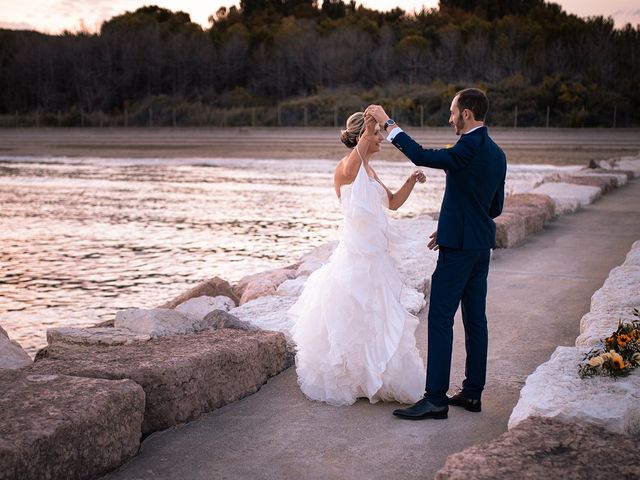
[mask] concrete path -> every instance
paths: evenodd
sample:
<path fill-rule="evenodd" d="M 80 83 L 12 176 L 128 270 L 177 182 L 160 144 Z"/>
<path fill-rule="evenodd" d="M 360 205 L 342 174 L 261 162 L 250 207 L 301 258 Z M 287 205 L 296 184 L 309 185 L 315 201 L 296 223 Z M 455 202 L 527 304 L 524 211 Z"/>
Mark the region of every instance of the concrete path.
<path fill-rule="evenodd" d="M 495 252 L 491 266 L 488 309 L 490 342 L 488 383 L 483 400 L 483 413 L 476 414 L 452 407 L 447 421 L 403 421 L 390 415 L 397 404 L 370 404 L 363 400 L 350 407 L 337 408 L 306 400 L 297 388 L 295 370 L 291 368 L 273 379 L 256 394 L 204 416 L 194 422 L 155 434 L 146 439 L 138 456 L 105 479 L 117 479 L 393 479 L 432 478 L 443 465 L 447 456 L 473 444 L 493 439 L 505 431 L 508 419 L 527 376 L 540 364 L 546 361 L 557 345 L 572 345 L 579 332 L 579 320 L 589 309 L 591 294 L 601 286 L 612 268 L 622 263 L 633 241 L 640 239 L 640 179 L 636 179 L 576 214 L 562 216 L 549 223 L 542 232 L 531 237 L 520 247 Z M 460 383 L 463 369 L 464 347 L 460 318 L 456 323 L 452 386 Z M 424 314 L 418 338 L 422 346 L 426 346 Z"/>

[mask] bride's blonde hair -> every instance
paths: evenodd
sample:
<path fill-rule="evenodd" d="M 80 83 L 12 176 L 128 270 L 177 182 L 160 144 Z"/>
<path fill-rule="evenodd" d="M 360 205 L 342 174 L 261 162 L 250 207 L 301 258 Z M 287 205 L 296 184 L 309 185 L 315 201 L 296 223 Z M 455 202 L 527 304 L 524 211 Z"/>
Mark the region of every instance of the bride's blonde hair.
<path fill-rule="evenodd" d="M 358 142 L 365 129 L 364 112 L 355 112 L 346 120 L 346 129 L 341 130 L 340 140 L 349 148 L 354 148 Z"/>

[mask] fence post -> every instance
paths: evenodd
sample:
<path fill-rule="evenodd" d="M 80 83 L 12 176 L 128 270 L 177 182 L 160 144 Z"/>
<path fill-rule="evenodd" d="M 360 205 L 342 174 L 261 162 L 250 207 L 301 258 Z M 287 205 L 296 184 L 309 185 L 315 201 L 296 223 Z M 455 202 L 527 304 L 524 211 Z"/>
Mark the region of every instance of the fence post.
<path fill-rule="evenodd" d="M 424 126 L 424 110 L 423 105 L 419 105 L 420 115 L 420 127 L 423 128 Z"/>
<path fill-rule="evenodd" d="M 149 117 L 148 127 L 152 127 L 152 118 L 153 114 L 152 107 L 150 107 L 148 111 Z"/>
<path fill-rule="evenodd" d="M 251 126 L 253 127 L 257 126 L 255 125 L 256 121 L 256 116 L 255 107 L 252 107 L 251 110 Z"/>
<path fill-rule="evenodd" d="M 278 102 L 277 109 L 277 126 L 282 126 L 281 107 L 281 106 Z"/>
<path fill-rule="evenodd" d="M 15 127 L 17 128 L 19 125 L 18 115 L 18 110 L 16 110 L 15 113 Z"/>
<path fill-rule="evenodd" d="M 308 107 L 306 106 L 305 105 L 303 109 L 304 119 L 304 127 L 307 127 L 308 125 Z"/>
<path fill-rule="evenodd" d="M 614 105 L 613 118 L 612 128 L 616 128 L 617 112 L 617 107 L 618 106 Z"/>
<path fill-rule="evenodd" d="M 550 106 L 547 106 L 546 115 L 546 128 L 549 128 L 550 120 Z"/>
<path fill-rule="evenodd" d="M 177 126 L 176 119 L 176 115 L 175 106 L 172 106 L 172 126 L 175 128 Z"/>
<path fill-rule="evenodd" d="M 514 128 L 517 128 L 518 114 L 518 107 L 516 104 L 514 111 Z"/>

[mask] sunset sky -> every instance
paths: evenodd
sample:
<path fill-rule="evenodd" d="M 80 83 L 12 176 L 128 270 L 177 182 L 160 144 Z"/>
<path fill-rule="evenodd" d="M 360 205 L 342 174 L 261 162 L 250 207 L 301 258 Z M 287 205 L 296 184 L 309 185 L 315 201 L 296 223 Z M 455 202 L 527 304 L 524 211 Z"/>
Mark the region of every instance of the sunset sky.
<path fill-rule="evenodd" d="M 201 1 L 197 0 L 154 0 L 150 1 L 136 0 L 0 0 L 0 28 L 21 29 L 32 29 L 49 33 L 59 33 L 65 30 L 74 31 L 85 29 L 95 33 L 103 21 L 126 11 L 132 11 L 142 6 L 153 4 L 173 10 L 183 10 L 191 15 L 192 20 L 208 27 L 208 17 L 221 6 L 229 6 L 240 3 L 232 0 L 227 1 L 223 0 Z M 629 22 L 635 25 L 640 24 L 640 3 L 635 0 L 556 0 L 566 11 L 582 16 L 602 15 L 613 17 L 618 28 Z M 428 8 L 437 6 L 439 0 L 366 0 L 363 2 L 357 1 L 377 10 L 389 9 L 396 5 L 406 10 L 420 9 L 424 6 Z"/>

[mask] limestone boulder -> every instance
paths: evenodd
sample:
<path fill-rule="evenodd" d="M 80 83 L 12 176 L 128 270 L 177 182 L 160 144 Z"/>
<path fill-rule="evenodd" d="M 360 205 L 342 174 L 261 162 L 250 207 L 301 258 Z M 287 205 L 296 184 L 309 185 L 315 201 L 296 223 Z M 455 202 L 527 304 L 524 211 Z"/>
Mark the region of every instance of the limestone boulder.
<path fill-rule="evenodd" d="M 139 448 L 145 404 L 145 394 L 139 385 L 129 380 L 109 380 L 52 374 L 39 374 L 33 371 L 34 367 L 16 371 L 0 370 L 0 480 L 59 479 L 93 479 L 113 470 L 136 454 Z"/>
<path fill-rule="evenodd" d="M 596 174 L 582 173 L 574 173 L 574 174 L 562 176 L 561 181 L 569 184 L 586 185 L 599 188 L 603 194 L 607 193 L 616 186 L 615 184 L 616 180 L 613 176 Z"/>
<path fill-rule="evenodd" d="M 566 182 L 549 182 L 541 185 L 533 189 L 530 193 L 537 194 L 545 194 L 552 198 L 556 205 L 556 213 L 561 214 L 574 212 L 580 207 L 588 205 L 601 197 L 602 191 L 600 187 L 596 186 L 578 184 L 574 184 Z"/>
<path fill-rule="evenodd" d="M 137 333 L 124 328 L 102 327 L 79 328 L 75 327 L 48 328 L 46 333 L 48 345 L 62 344 L 75 345 L 102 345 L 107 346 L 122 345 L 147 341 L 152 337 L 148 334 Z"/>
<path fill-rule="evenodd" d="M 337 241 L 333 241 L 315 248 L 313 249 L 302 257 L 299 265 L 296 271 L 296 277 L 301 277 L 299 276 L 307 277 L 316 270 L 329 261 L 329 259 L 333 253 L 338 243 Z"/>
<path fill-rule="evenodd" d="M 271 377 L 289 366 L 290 358 L 287 351 L 285 338 L 281 333 L 260 331 L 251 332 L 232 329 L 223 329 L 187 335 L 156 338 L 140 344 L 112 346 L 85 346 L 53 345 L 48 348 L 48 357 L 38 361 L 26 369 L 32 374 L 47 375 L 67 375 L 114 380 L 127 379 L 133 380 L 145 390 L 146 402 L 142 431 L 145 435 L 174 425 L 192 420 L 202 414 L 237 400 L 255 392 Z M 111 421 L 118 416 L 110 415 L 104 417 Z"/>
<path fill-rule="evenodd" d="M 634 172 L 636 178 L 640 176 L 640 157 L 636 156 L 626 156 L 622 157 L 615 162 L 615 167 L 620 169 Z"/>
<path fill-rule="evenodd" d="M 637 445 L 637 438 L 624 435 L 617 435 L 595 426 L 535 417 L 526 420 L 493 441 L 473 446 L 448 457 L 444 466 L 436 475 L 436 480 L 487 480 L 510 479 L 537 480 L 544 479 L 589 480 L 629 479 L 637 478 L 640 467 L 640 455 Z"/>
<path fill-rule="evenodd" d="M 596 425 L 616 434 L 640 435 L 640 371 L 636 370 L 629 376 L 616 379 L 602 376 L 581 379 L 578 374 L 578 366 L 590 348 L 586 347 L 558 347 L 548 361 L 538 367 L 527 379 L 521 391 L 519 400 L 508 422 L 509 430 L 530 417 L 545 417 L 570 422 Z"/>
<path fill-rule="evenodd" d="M 580 329 L 581 333 L 577 338 L 575 342 L 575 346 L 583 346 L 594 347 L 600 344 L 603 339 L 610 336 L 618 327 L 620 321 L 629 322 L 637 318 L 632 313 L 632 309 L 609 312 L 589 312 L 582 317 L 580 324 Z"/>
<path fill-rule="evenodd" d="M 525 220 L 520 214 L 513 212 L 503 212 L 500 216 L 495 219 L 496 229 L 496 248 L 509 248 L 519 244 L 526 238 L 526 233 Z"/>
<path fill-rule="evenodd" d="M 10 340 L 10 339 L 6 331 L 0 326 L 0 370 L 5 369 L 18 369 L 31 364 L 32 360 L 28 353 L 24 350 L 18 342 Z"/>
<path fill-rule="evenodd" d="M 279 296 L 290 296 L 295 297 L 299 296 L 302 292 L 308 278 L 307 276 L 298 276 L 298 277 L 284 281 L 282 284 L 280 284 L 276 290 L 275 294 Z"/>
<path fill-rule="evenodd" d="M 149 336 L 152 338 L 170 335 L 177 335 L 191 333 L 202 330 L 206 328 L 197 317 L 170 309 L 145 309 L 131 308 L 129 309 L 121 310 L 117 312 L 114 324 L 115 328 L 127 329 L 131 332 Z"/>
<path fill-rule="evenodd" d="M 296 269 L 284 268 L 279 268 L 247 276 L 240 280 L 233 288 L 240 297 L 239 305 L 242 305 L 252 300 L 262 297 L 273 295 L 276 293 L 276 289 L 285 281 L 296 277 L 297 273 Z"/>
<path fill-rule="evenodd" d="M 506 213 L 521 216 L 524 222 L 525 237 L 534 233 L 541 231 L 544 227 L 546 220 L 547 213 L 543 210 L 537 207 L 533 206 L 519 205 L 521 206 L 505 206 L 503 213 Z"/>
<path fill-rule="evenodd" d="M 224 310 L 215 310 L 209 313 L 208 313 L 204 320 L 206 324 L 210 326 L 209 329 L 218 329 L 227 328 L 251 331 L 259 330 L 259 328 L 249 322 L 241 320 Z"/>
<path fill-rule="evenodd" d="M 631 248 L 627 254 L 625 261 L 621 266 L 640 266 L 640 240 L 634 243 Z"/>
<path fill-rule="evenodd" d="M 236 305 L 239 301 L 239 296 L 235 293 L 231 285 L 226 281 L 218 277 L 214 277 L 199 283 L 194 287 L 179 295 L 172 300 L 160 306 L 159 308 L 172 309 L 192 298 L 204 296 L 212 297 L 223 296 L 231 298 Z"/>
<path fill-rule="evenodd" d="M 538 211 L 544 212 L 544 222 L 550 220 L 556 216 L 555 207 L 555 203 L 549 195 L 526 193 L 510 195 L 505 198 L 504 206 L 506 209 L 522 207 L 532 208 Z"/>
<path fill-rule="evenodd" d="M 298 297 L 288 296 L 270 295 L 272 296 L 260 297 L 233 309 L 229 313 L 241 320 L 249 323 L 261 329 L 282 332 L 289 338 L 292 322 L 287 313 L 289 309 L 296 301 Z"/>
<path fill-rule="evenodd" d="M 610 312 L 635 307 L 640 305 L 640 266 L 635 266 L 623 266 L 617 267 L 610 271 L 609 275 L 601 288 L 594 293 L 591 300 L 591 312 Z"/>
<path fill-rule="evenodd" d="M 228 311 L 236 306 L 235 302 L 231 298 L 224 296 L 208 297 L 210 296 L 202 296 L 198 297 L 192 298 L 176 306 L 175 310 L 181 313 L 187 314 L 197 318 L 203 319 L 206 315 L 215 310 L 221 310 Z"/>

